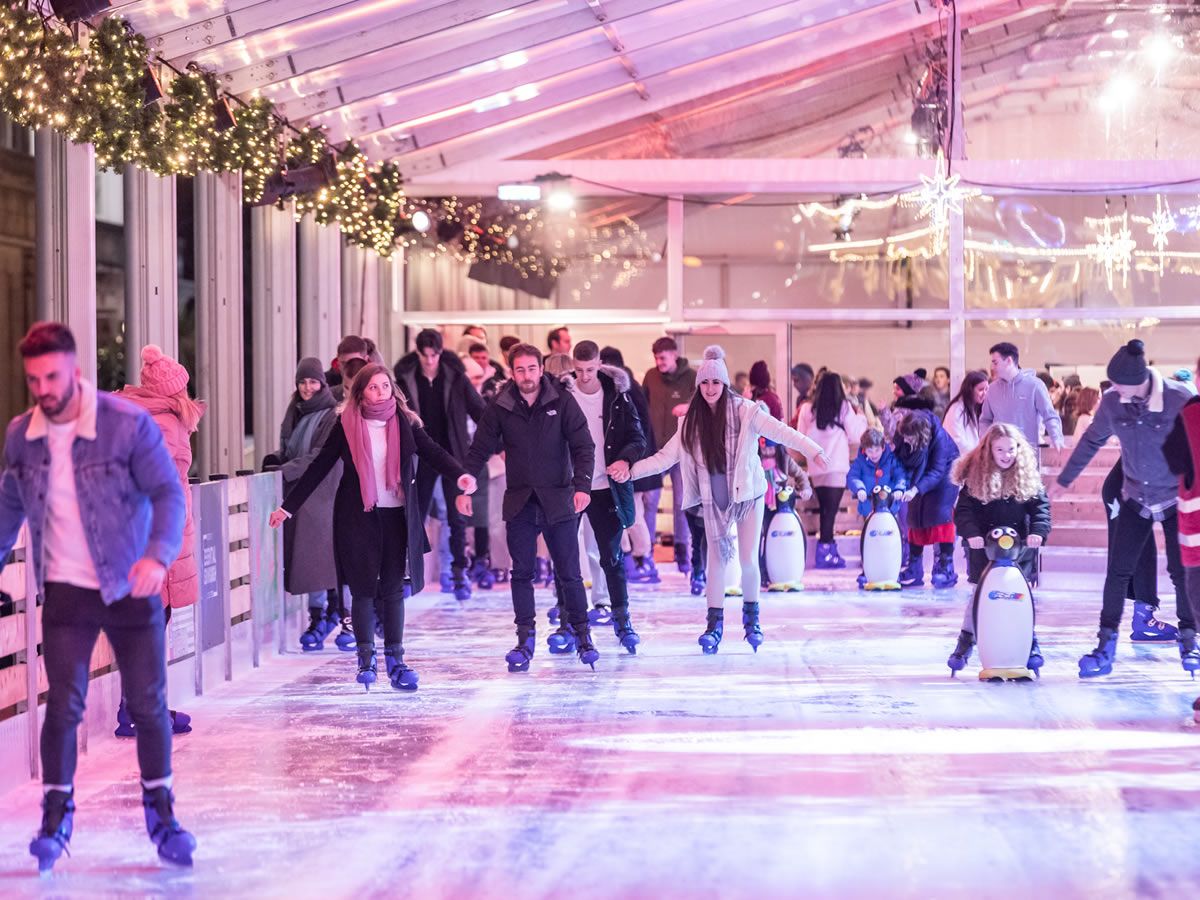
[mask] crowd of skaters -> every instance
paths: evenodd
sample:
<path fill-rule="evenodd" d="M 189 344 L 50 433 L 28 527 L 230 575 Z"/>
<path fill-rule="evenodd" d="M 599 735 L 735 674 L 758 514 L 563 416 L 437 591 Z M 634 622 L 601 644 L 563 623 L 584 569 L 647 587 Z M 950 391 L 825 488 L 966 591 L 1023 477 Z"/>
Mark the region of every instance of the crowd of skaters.
<path fill-rule="evenodd" d="M 600 657 L 591 628 L 609 625 L 624 652 L 636 653 L 642 639 L 635 627 L 628 586 L 660 580 L 653 553 L 664 478 L 671 483 L 674 561 L 705 601 L 701 651 L 716 654 L 723 638 L 727 568 L 740 564 L 743 638 L 757 651 L 765 640 L 760 617 L 760 550 L 766 509 L 785 486 L 818 503 L 817 568 L 844 568 L 833 529 L 846 489 L 864 516 L 875 488 L 887 488 L 907 538 L 900 582 L 910 588 L 924 585 L 924 549 L 933 547 L 932 587 L 954 587 L 956 541 L 966 549 L 968 582 L 977 582 L 986 564 L 983 536 L 996 527 L 1014 528 L 1022 540 L 1021 570 L 1036 586 L 1038 550 L 1050 536 L 1050 508 L 1102 447 L 1115 438 L 1122 458 L 1104 487 L 1112 528 L 1097 646 L 1079 661 L 1083 678 L 1111 673 L 1125 599 L 1134 598 L 1133 639 L 1177 643 L 1185 671 L 1200 669 L 1192 607 L 1200 605 L 1200 409 L 1190 372 L 1164 377 L 1148 363 L 1142 341 L 1132 340 L 1113 355 L 1099 389 L 1021 368 L 1017 347 L 1003 341 L 990 349 L 991 371 L 969 371 L 955 393 L 946 368 L 900 374 L 886 405 L 871 399 L 872 383 L 799 362 L 790 372 L 797 403 L 787 414 L 764 361 L 731 376 L 721 347 L 708 347 L 694 368 L 669 336 L 653 342 L 654 366 L 638 381 L 619 352 L 554 328 L 542 349 L 506 335 L 494 359 L 485 329 L 471 326 L 450 349 L 441 331 L 421 330 L 412 351 L 388 367 L 370 337 L 347 335 L 329 369 L 317 358 L 301 359 L 270 467 L 280 469 L 285 495 L 270 524 L 284 527 L 286 590 L 307 596 L 311 619 L 300 643 L 314 650 L 337 628 L 336 645 L 357 654 L 356 680 L 368 688 L 379 679 L 376 640 L 382 639 L 386 679 L 395 690 L 417 690 L 420 676 L 405 660 L 405 602 L 424 588 L 427 521 L 437 507 L 449 572 L 441 587 L 464 601 L 485 577 L 509 583 L 517 642 L 504 658 L 510 672 L 526 671 L 538 647 L 534 583 L 554 583 L 557 626 L 547 644 L 593 667 Z M 29 521 L 33 567 L 41 590 L 48 696 L 41 748 L 45 785 L 43 823 L 29 849 L 47 869 L 69 845 L 74 815 L 75 732 L 82 718 L 91 650 L 100 631 L 108 635 L 124 685 L 117 734 L 136 737 L 147 831 L 162 858 L 189 865 L 196 842 L 173 815 L 171 738 L 192 728 L 186 714 L 167 709 L 164 630 L 172 609 L 193 604 L 198 595 L 189 494 L 190 440 L 206 409 L 188 394 L 189 373 L 155 346 L 145 347 L 140 382 L 113 396 L 99 391 L 80 375 L 73 335 L 59 323 L 37 323 L 18 346 L 35 406 L 8 426 L 0 491 L 0 558 L 6 560 L 22 523 Z M 1158 621 L 1154 523 L 1162 531 L 1179 626 Z M 1063 447 L 1075 446 L 1049 491 L 1042 482 L 1039 446 Z M 969 604 L 948 666 L 961 670 L 972 652 L 974 629 Z M 581 561 L 592 556 L 592 587 L 604 599 L 589 610 Z M 504 566 L 491 519 L 494 504 L 503 523 Z M 1041 667 L 1041 651 L 1034 637 L 1029 666 Z"/>

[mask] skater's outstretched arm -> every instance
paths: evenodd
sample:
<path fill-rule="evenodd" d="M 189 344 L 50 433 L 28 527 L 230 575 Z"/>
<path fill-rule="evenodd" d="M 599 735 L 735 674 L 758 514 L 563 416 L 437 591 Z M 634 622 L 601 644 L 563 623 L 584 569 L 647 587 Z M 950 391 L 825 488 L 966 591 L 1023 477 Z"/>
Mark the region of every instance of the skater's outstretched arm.
<path fill-rule="evenodd" d="M 6 561 L 18 537 L 20 529 L 25 519 L 25 509 L 21 499 L 14 469 L 13 460 L 9 458 L 16 445 L 13 435 L 14 428 L 10 428 L 6 444 L 5 465 L 0 477 L 0 572 L 2 572 Z"/>
<path fill-rule="evenodd" d="M 630 393 L 625 393 L 618 402 L 624 402 L 626 409 L 626 423 L 627 427 L 624 435 L 625 443 L 617 452 L 617 459 L 622 460 L 631 465 L 642 457 L 646 453 L 647 443 L 643 423 Z M 596 448 L 596 452 L 602 452 L 602 448 Z"/>
<path fill-rule="evenodd" d="M 495 454 L 501 451 L 501 433 L 497 408 L 494 402 L 487 405 L 478 423 L 475 435 L 462 466 L 467 473 L 479 478 L 488 459 Z"/>
<path fill-rule="evenodd" d="M 281 509 L 291 516 L 297 512 L 321 483 L 341 457 L 347 446 L 344 429 L 339 418 L 328 438 L 315 458 L 289 492 L 281 505 Z"/>
<path fill-rule="evenodd" d="M 428 463 L 445 478 L 452 479 L 455 483 L 466 472 L 457 460 L 428 435 L 424 428 L 413 425 L 413 431 L 417 454 L 424 461 Z"/>
<path fill-rule="evenodd" d="M 636 480 L 664 472 L 671 468 L 679 462 L 682 427 L 681 426 L 662 448 L 651 456 L 636 462 L 630 468 L 629 478 Z"/>
<path fill-rule="evenodd" d="M 1108 399 L 1109 395 L 1105 395 L 1096 411 L 1092 422 L 1082 436 L 1078 438 L 1076 447 L 1057 479 L 1057 485 L 1063 488 L 1069 487 L 1098 452 L 1103 448 L 1114 433 L 1111 408 Z M 1114 393 L 1112 402 L 1119 402 Z"/>
<path fill-rule="evenodd" d="M 778 420 L 760 408 L 756 408 L 751 417 L 750 425 L 756 433 L 776 443 L 781 444 L 801 453 L 810 461 L 816 457 L 828 463 L 828 457 L 819 444 L 807 436 Z"/>

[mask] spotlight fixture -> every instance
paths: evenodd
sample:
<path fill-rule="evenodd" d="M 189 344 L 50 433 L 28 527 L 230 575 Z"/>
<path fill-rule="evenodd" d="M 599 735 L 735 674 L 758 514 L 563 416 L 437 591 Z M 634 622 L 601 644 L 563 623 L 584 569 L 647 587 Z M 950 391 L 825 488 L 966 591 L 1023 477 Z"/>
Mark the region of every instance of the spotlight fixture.
<path fill-rule="evenodd" d="M 325 153 L 318 163 L 280 171 L 268 178 L 261 197 L 252 206 L 264 206 L 271 205 L 299 194 L 313 193 L 333 183 L 337 176 L 336 159 L 332 153 Z"/>
<path fill-rule="evenodd" d="M 422 234 L 427 233 L 431 228 L 433 223 L 429 213 L 424 210 L 419 209 L 414 211 L 411 217 L 411 224 L 413 229 Z"/>
<path fill-rule="evenodd" d="M 443 219 L 437 223 L 435 234 L 441 243 L 449 243 L 461 237 L 464 231 L 464 225 L 459 221 Z"/>
<path fill-rule="evenodd" d="M 498 186 L 497 196 L 499 200 L 510 202 L 540 202 L 542 198 L 542 190 L 540 185 L 536 184 L 502 184 Z"/>
<path fill-rule="evenodd" d="M 151 106 L 164 100 L 165 92 L 153 65 L 147 64 L 141 79 L 144 98 L 144 106 Z"/>
<path fill-rule="evenodd" d="M 89 19 L 112 7 L 111 0 L 50 0 L 50 6 L 55 16 L 65 24 L 71 25 L 77 22 Z"/>
<path fill-rule="evenodd" d="M 226 97 L 218 96 L 214 105 L 215 123 L 215 127 L 218 132 L 226 131 L 236 126 L 237 122 L 235 113 L 230 100 Z"/>
<path fill-rule="evenodd" d="M 550 172 L 535 177 L 532 183 L 540 189 L 544 204 L 549 210 L 555 212 L 567 212 L 573 209 L 575 205 L 575 196 L 570 187 L 571 176 L 555 172 Z"/>

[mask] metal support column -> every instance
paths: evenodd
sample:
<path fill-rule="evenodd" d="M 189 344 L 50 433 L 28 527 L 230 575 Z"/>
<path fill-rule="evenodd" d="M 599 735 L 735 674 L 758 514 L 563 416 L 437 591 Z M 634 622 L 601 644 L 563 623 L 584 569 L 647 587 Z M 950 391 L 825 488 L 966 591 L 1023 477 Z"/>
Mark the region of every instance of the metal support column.
<path fill-rule="evenodd" d="M 318 226 L 310 215 L 301 220 L 299 228 L 300 258 L 299 285 L 299 356 L 316 356 L 326 364 L 334 357 L 341 337 L 341 235 L 336 227 Z"/>
<path fill-rule="evenodd" d="M 160 177 L 150 172 L 131 166 L 124 171 L 126 381 L 137 384 L 141 366 L 140 351 L 146 344 L 157 344 L 170 357 L 178 359 L 179 349 L 178 258 L 176 212 L 176 183 L 174 177 Z"/>
<path fill-rule="evenodd" d="M 97 368 L 96 249 L 95 195 L 96 172 L 93 147 L 89 144 L 75 144 L 50 129 L 38 129 L 35 140 L 35 165 L 37 188 L 37 314 L 39 319 L 61 321 L 71 328 L 76 338 L 79 364 L 85 378 L 95 381 Z"/>
<path fill-rule="evenodd" d="M 951 390 L 956 391 L 966 374 L 966 357 L 964 211 L 957 211 L 952 207 L 949 212 L 948 245 L 948 264 Z M 962 67 L 961 63 L 962 35 L 960 27 L 952 27 L 948 48 L 952 106 L 950 110 L 951 124 L 950 160 L 952 166 L 965 158 L 965 128 L 962 99 Z M 957 26 L 957 12 L 952 17 L 952 23 Z"/>
<path fill-rule="evenodd" d="M 196 326 L 198 395 L 208 402 L 208 412 L 199 427 L 200 472 L 233 474 L 243 467 L 245 428 L 244 391 L 243 264 L 241 174 L 201 174 L 195 179 L 196 241 Z"/>
<path fill-rule="evenodd" d="M 667 283 L 668 287 L 667 310 L 669 321 L 677 329 L 684 320 L 684 268 L 683 264 L 684 226 L 684 210 L 682 196 L 675 195 L 668 198 L 667 243 Z"/>
<path fill-rule="evenodd" d="M 277 448 L 280 423 L 293 389 L 292 377 L 297 360 L 296 225 L 291 207 L 282 210 L 272 207 L 257 207 L 251 211 L 252 293 L 251 304 L 253 347 L 252 371 L 254 404 L 253 423 L 256 468 L 261 465 L 264 456 Z"/>

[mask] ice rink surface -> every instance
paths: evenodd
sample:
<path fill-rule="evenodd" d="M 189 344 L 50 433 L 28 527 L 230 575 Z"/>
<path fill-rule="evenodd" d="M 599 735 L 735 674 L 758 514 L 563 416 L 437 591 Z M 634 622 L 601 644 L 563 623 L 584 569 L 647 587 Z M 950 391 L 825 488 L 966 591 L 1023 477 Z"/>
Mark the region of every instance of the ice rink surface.
<path fill-rule="evenodd" d="M 353 681 L 353 655 L 334 650 L 270 660 L 261 673 L 186 704 L 196 731 L 175 741 L 177 813 L 200 842 L 194 872 L 160 867 L 142 826 L 133 743 L 98 740 L 80 764 L 73 854 L 42 880 L 26 848 L 38 820 L 39 789 L 34 783 L 0 797 L 0 897 L 580 898 L 969 897 L 1085 898 L 1189 896 L 1200 876 L 1200 731 L 1191 723 L 1191 704 L 1200 689 L 1181 669 L 1176 646 L 1131 646 L 1124 626 L 1114 675 L 1085 683 L 1077 678 L 1076 659 L 1094 645 L 1098 590 L 1040 590 L 1039 634 L 1047 663 L 1038 684 L 979 684 L 977 661 L 953 681 L 944 662 L 953 647 L 968 589 L 864 595 L 853 589 L 853 572 L 809 573 L 806 593 L 763 596 L 764 645 L 756 656 L 741 638 L 740 599 L 728 600 L 726 638 L 715 658 L 700 655 L 704 608 L 673 572 L 659 586 L 634 588 L 635 623 L 644 640 L 636 658 L 622 653 L 609 629 L 597 629 L 598 670 L 545 652 L 547 591 L 539 589 L 539 648 L 530 673 L 507 674 L 502 655 L 514 644 L 506 585 L 462 603 L 431 592 L 411 602 L 406 659 L 422 676 L 417 694 L 394 693 L 384 680 L 368 694 Z"/>

